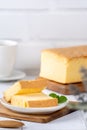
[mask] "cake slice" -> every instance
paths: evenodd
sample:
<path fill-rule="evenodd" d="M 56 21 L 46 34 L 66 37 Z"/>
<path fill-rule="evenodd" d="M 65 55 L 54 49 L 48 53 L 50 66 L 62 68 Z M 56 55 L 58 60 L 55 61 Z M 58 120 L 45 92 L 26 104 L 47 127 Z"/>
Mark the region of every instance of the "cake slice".
<path fill-rule="evenodd" d="M 38 93 L 42 91 L 47 85 L 47 84 L 46 80 L 40 79 L 36 80 L 32 80 L 28 81 L 30 80 L 25 80 L 17 82 L 12 86 L 5 91 L 4 93 L 4 97 L 7 102 L 10 102 L 11 101 L 11 97 L 14 95 L 19 94 L 25 94 L 34 93 Z"/>
<path fill-rule="evenodd" d="M 58 104 L 58 99 L 57 98 L 53 98 L 45 94 L 41 93 L 36 93 L 32 94 L 28 94 L 24 95 L 26 94 L 22 95 L 16 95 L 12 96 L 11 100 L 11 104 L 15 106 L 26 108 L 27 107 L 48 107 L 57 106 Z"/>
<path fill-rule="evenodd" d="M 82 66 L 83 67 L 87 68 L 87 46 L 85 45 L 83 46 L 78 46 L 63 48 L 47 49 L 42 51 L 41 56 L 41 64 L 40 77 L 47 78 L 47 79 L 62 83 L 66 84 L 69 83 L 81 82 L 82 81 L 81 76 L 80 70 Z"/>

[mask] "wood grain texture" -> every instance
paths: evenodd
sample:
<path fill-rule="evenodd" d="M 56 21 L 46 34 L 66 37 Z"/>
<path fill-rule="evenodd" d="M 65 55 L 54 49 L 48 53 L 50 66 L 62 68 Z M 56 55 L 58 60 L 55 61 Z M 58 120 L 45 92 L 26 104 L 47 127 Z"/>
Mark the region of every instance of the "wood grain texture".
<path fill-rule="evenodd" d="M 29 114 L 17 113 L 6 108 L 1 104 L 0 105 L 0 116 L 2 117 L 6 117 L 16 119 L 28 121 L 32 122 L 45 123 L 46 123 L 53 120 L 64 116 L 72 112 L 74 112 L 74 110 L 71 110 L 66 107 L 60 110 L 50 114 L 38 115 L 40 114 L 34 115 L 36 114 Z"/>
<path fill-rule="evenodd" d="M 70 84 L 63 84 L 49 80 L 47 79 L 48 82 L 47 89 L 57 92 L 62 94 L 69 95 L 71 94 L 72 96 L 72 92 L 70 90 L 70 85 L 69 87 Z M 78 82 L 80 83 L 72 83 L 72 85 L 78 86 L 77 87 L 80 91 L 81 92 L 85 92 L 85 90 L 83 86 L 82 82 Z M 38 77 L 41 78 L 42 78 L 42 77 Z M 45 78 L 43 78 L 43 79 L 44 79 Z"/>

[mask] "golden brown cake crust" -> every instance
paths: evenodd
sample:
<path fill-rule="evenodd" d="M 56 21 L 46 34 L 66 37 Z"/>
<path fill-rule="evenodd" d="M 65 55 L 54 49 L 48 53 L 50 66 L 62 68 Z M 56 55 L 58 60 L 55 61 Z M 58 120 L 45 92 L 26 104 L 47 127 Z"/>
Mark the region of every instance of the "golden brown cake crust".
<path fill-rule="evenodd" d="M 84 46 L 76 46 L 63 48 L 59 48 L 47 49 L 43 50 L 43 52 L 50 52 L 56 54 L 60 56 L 65 57 L 69 59 L 83 57 L 87 57 L 87 45 L 82 45 Z"/>
<path fill-rule="evenodd" d="M 47 80 L 41 80 L 43 79 L 38 80 L 40 79 L 36 79 L 34 80 L 20 80 L 18 83 L 20 84 L 20 88 L 24 89 L 23 88 L 25 89 L 28 88 L 39 88 L 37 87 L 45 88 L 47 85 Z"/>

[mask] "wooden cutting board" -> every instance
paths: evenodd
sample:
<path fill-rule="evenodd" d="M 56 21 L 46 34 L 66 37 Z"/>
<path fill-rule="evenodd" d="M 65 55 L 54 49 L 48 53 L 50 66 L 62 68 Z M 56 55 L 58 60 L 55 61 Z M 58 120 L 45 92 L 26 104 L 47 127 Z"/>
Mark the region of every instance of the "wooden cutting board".
<path fill-rule="evenodd" d="M 70 90 L 70 86 L 69 85 L 71 84 L 63 84 L 51 81 L 49 81 L 47 88 L 48 89 L 62 94 L 68 95 L 72 95 L 72 92 Z M 85 90 L 82 83 L 73 83 L 73 85 L 74 85 L 78 88 L 80 92 L 85 92 Z"/>
<path fill-rule="evenodd" d="M 63 94 L 68 95 L 72 95 L 72 91 L 71 93 L 69 86 L 70 87 L 69 85 L 71 84 L 63 84 L 56 82 L 46 79 L 48 82 L 47 89 L 57 92 Z M 83 86 L 82 82 L 78 82 L 80 83 L 74 83 L 71 85 L 75 85 L 80 91 L 81 92 L 85 92 L 85 90 Z M 45 79 L 41 77 L 40 77 L 37 79 Z"/>
<path fill-rule="evenodd" d="M 31 114 L 27 114 L 17 113 L 6 108 L 0 103 L 0 116 L 2 117 L 6 117 L 16 119 L 28 121 L 32 122 L 45 123 L 46 123 L 53 120 L 64 116 L 72 112 L 74 112 L 74 110 L 71 110 L 66 107 L 60 110 L 50 114 L 45 115 L 47 114 L 42 115 L 36 114 L 38 115 L 33 114 L 35 115 Z"/>

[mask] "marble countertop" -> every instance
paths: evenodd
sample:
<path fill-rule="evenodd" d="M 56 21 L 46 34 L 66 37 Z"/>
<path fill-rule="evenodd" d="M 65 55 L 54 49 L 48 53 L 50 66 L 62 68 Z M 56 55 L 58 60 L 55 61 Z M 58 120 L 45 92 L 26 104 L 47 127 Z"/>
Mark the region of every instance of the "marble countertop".
<path fill-rule="evenodd" d="M 34 129 L 39 130 L 59 130 L 57 129 L 62 130 L 66 130 L 64 129 L 69 130 L 86 130 L 86 124 L 84 118 L 85 120 L 85 115 L 83 111 L 80 110 L 76 111 L 63 117 L 57 119 L 47 123 L 42 123 L 44 124 L 40 123 L 37 123 L 33 122 L 21 121 L 25 123 L 25 126 L 22 128 L 18 128 L 13 130 L 36 130 Z M 3 91 L 5 90 L 15 82 L 0 82 L 0 97 L 4 96 L 3 95 Z M 34 75 L 30 76 L 28 75 L 23 79 L 32 79 L 36 78 L 36 75 L 32 76 Z M 75 100 L 74 96 L 67 96 L 69 100 L 75 101 L 76 99 Z M 49 93 L 49 90 L 45 89 L 44 91 L 47 93 Z M 0 120 L 4 119 L 8 119 L 6 118 L 0 117 Z M 1 128 L 0 129 L 3 130 L 10 130 L 6 128 L 7 129 Z M 50 92 L 52 92 L 51 90 Z"/>

